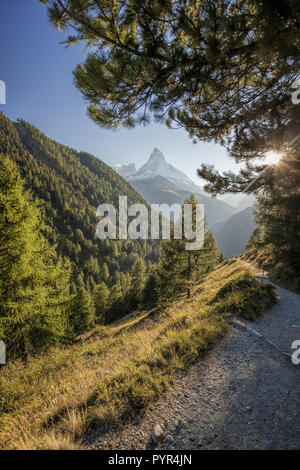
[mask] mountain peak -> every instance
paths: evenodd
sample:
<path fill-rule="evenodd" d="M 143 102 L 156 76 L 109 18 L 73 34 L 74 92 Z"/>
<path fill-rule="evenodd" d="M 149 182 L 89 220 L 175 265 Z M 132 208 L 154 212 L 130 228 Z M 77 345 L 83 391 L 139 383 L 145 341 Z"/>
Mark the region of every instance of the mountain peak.
<path fill-rule="evenodd" d="M 163 153 L 156 147 L 155 147 L 149 158 L 148 162 L 150 163 L 150 162 L 154 164 L 161 164 L 166 163 L 166 160 Z"/>
<path fill-rule="evenodd" d="M 181 171 L 167 162 L 163 153 L 156 146 L 146 163 L 142 165 L 137 172 L 133 164 L 125 165 L 118 165 L 115 168 L 118 173 L 129 181 L 129 182 L 151 180 L 154 178 L 161 177 L 171 183 L 173 188 L 183 191 L 188 191 L 194 193 L 200 193 L 202 192 L 201 188 L 197 185 Z"/>
<path fill-rule="evenodd" d="M 183 190 L 195 193 L 201 193 L 201 188 L 188 178 L 184 173 L 167 162 L 163 153 L 156 147 L 155 147 L 148 160 L 145 164 L 141 166 L 139 170 L 135 173 L 127 176 L 129 182 L 134 181 L 143 180 L 147 180 L 155 178 L 159 176 L 165 178 L 180 190 Z"/>

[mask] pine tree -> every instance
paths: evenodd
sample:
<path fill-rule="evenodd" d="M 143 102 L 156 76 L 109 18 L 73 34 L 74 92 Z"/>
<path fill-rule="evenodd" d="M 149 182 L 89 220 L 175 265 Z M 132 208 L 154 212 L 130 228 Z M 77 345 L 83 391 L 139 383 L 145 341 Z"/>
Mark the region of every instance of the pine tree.
<path fill-rule="evenodd" d="M 211 231 L 208 231 L 205 235 L 204 245 L 200 253 L 198 261 L 198 265 L 199 273 L 201 277 L 213 270 L 218 263 L 223 259 L 220 255 L 216 241 Z"/>
<path fill-rule="evenodd" d="M 97 259 L 91 256 L 85 264 L 85 268 L 87 272 L 93 275 L 93 277 L 97 278 L 99 274 L 99 265 Z"/>
<path fill-rule="evenodd" d="M 84 275 L 82 271 L 80 271 L 77 277 L 77 286 L 79 287 L 83 287 L 85 286 L 85 282 Z"/>
<path fill-rule="evenodd" d="M 182 239 L 174 239 L 173 237 L 164 244 L 162 258 L 156 271 L 158 295 L 160 301 L 166 301 L 174 298 L 181 294 L 186 294 L 189 299 L 191 297 L 192 289 L 195 284 L 200 282 L 208 272 L 214 268 L 218 261 L 219 254 L 216 242 L 211 232 L 205 232 L 203 247 L 198 250 L 186 250 L 186 244 L 188 241 L 184 235 Z M 195 213 L 197 202 L 193 195 L 184 203 L 192 205 L 193 215 L 193 230 L 195 231 L 196 215 Z"/>
<path fill-rule="evenodd" d="M 48 5 L 50 21 L 62 32 L 71 25 L 76 33 L 65 40 L 68 45 L 82 41 L 92 48 L 84 64 L 78 65 L 74 73 L 76 85 L 89 103 L 89 115 L 97 123 L 104 127 L 114 129 L 120 126 L 132 127 L 137 124 L 149 124 L 153 112 L 155 119 L 171 127 L 184 127 L 194 140 L 211 140 L 226 146 L 237 160 L 246 160 L 250 163 L 257 156 L 262 157 L 266 151 L 276 150 L 299 134 L 300 108 L 291 101 L 292 84 L 299 74 L 300 50 L 300 6 L 297 0 L 253 0 L 249 2 L 242 0 L 181 0 L 177 1 L 155 0 L 111 0 L 104 3 L 97 0 L 42 0 Z M 228 172 L 223 182 L 210 166 L 201 169 L 202 175 L 210 181 L 212 192 L 232 184 L 244 188 L 254 172 L 249 168 L 241 173 L 240 180 Z"/>
<path fill-rule="evenodd" d="M 286 153 L 279 163 L 275 168 L 274 181 L 272 185 L 266 187 L 264 191 L 259 195 L 256 207 L 256 218 L 257 229 L 249 244 L 255 247 L 257 251 L 266 250 L 269 257 L 268 263 L 272 265 L 280 264 L 291 269 L 289 281 L 293 281 L 293 277 L 300 277 L 300 194 L 299 190 L 300 186 L 300 143 L 298 140 Z"/>
<path fill-rule="evenodd" d="M 87 283 L 89 292 L 92 293 L 94 290 L 96 286 L 96 284 L 94 280 L 93 276 L 90 275 L 88 278 L 88 282 Z"/>
<path fill-rule="evenodd" d="M 127 308 L 124 308 L 124 297 L 123 295 L 121 286 L 119 282 L 116 282 L 110 289 L 109 303 L 108 310 L 106 316 L 106 323 L 110 323 L 117 320 L 123 316 L 127 314 Z"/>
<path fill-rule="evenodd" d="M 159 279 L 157 271 L 157 266 L 155 265 L 156 266 L 152 266 L 146 278 L 145 285 L 142 294 L 142 298 L 141 303 L 143 307 L 148 307 L 148 308 L 152 307 L 156 305 L 158 301 L 158 283 Z"/>
<path fill-rule="evenodd" d="M 39 211 L 31 199 L 30 194 L 24 190 L 23 183 L 16 166 L 9 158 L 0 156 L 0 323 L 10 356 L 21 356 L 23 360 L 27 360 L 28 354 L 38 352 L 64 335 L 65 313 L 69 298 L 69 280 L 70 270 L 68 264 L 63 264 L 61 259 L 57 257 L 54 248 L 50 248 L 46 240 L 41 233 L 41 221 Z"/>
<path fill-rule="evenodd" d="M 104 263 L 102 267 L 101 276 L 101 280 L 102 278 L 103 282 L 107 282 L 109 278 L 110 275 L 109 272 L 108 268 L 106 263 Z"/>
<path fill-rule="evenodd" d="M 70 307 L 69 317 L 69 321 L 71 336 L 76 336 L 85 332 L 93 327 L 95 322 L 95 308 L 91 297 L 88 291 L 86 291 L 84 287 L 79 287 L 79 288 L 75 296 L 72 300 Z"/>
<path fill-rule="evenodd" d="M 138 307 L 140 304 L 145 283 L 145 276 L 146 268 L 145 264 L 141 258 L 138 258 L 135 262 L 132 268 L 131 273 L 131 281 L 130 298 L 133 309 L 134 308 Z"/>
<path fill-rule="evenodd" d="M 108 288 L 104 282 L 101 283 L 95 287 L 93 294 L 96 316 L 97 323 L 105 323 L 105 319 L 107 310 L 108 309 L 110 292 Z"/>

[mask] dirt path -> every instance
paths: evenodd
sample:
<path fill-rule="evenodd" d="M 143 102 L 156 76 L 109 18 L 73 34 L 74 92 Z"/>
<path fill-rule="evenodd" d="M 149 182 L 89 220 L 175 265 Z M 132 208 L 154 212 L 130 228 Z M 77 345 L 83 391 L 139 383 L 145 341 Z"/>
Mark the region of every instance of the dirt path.
<path fill-rule="evenodd" d="M 154 426 L 159 423 L 163 428 L 164 436 L 155 448 L 164 449 L 300 449 L 300 366 L 293 365 L 290 357 L 283 352 L 291 354 L 291 345 L 293 341 L 300 338 L 300 296 L 277 286 L 278 304 L 269 310 L 265 316 L 255 323 L 243 321 L 236 322 L 225 338 L 201 360 L 179 377 L 173 385 L 153 407 L 137 418 L 135 422 L 101 435 L 96 430 L 91 437 L 92 449 L 155 449 L 150 437 Z M 260 333 L 262 337 L 244 328 L 249 327 Z M 265 337 L 280 348 L 282 352 L 266 341 Z"/>

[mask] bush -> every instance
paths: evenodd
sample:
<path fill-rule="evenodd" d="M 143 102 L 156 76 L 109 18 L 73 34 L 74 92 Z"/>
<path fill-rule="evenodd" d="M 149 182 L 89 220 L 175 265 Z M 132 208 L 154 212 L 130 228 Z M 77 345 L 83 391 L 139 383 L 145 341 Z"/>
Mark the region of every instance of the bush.
<path fill-rule="evenodd" d="M 216 306 L 216 313 L 221 314 L 241 316 L 249 320 L 255 320 L 276 302 L 276 297 L 273 286 L 269 284 L 261 284 L 254 276 L 247 274 L 241 278 L 231 281 L 220 290 L 214 300 L 218 302 Z"/>
<path fill-rule="evenodd" d="M 295 277 L 295 273 L 291 267 L 283 263 L 278 263 L 275 267 L 272 274 L 274 278 L 278 280 L 278 281 L 290 283 Z"/>

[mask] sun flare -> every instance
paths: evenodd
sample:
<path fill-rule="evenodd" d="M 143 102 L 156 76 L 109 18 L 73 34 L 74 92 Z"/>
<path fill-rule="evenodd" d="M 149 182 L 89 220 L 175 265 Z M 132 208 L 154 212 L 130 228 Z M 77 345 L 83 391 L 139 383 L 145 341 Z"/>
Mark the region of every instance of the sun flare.
<path fill-rule="evenodd" d="M 264 163 L 271 165 L 275 165 L 278 164 L 282 157 L 282 154 L 276 152 L 272 152 L 272 151 L 267 153 L 265 159 L 264 158 Z"/>

